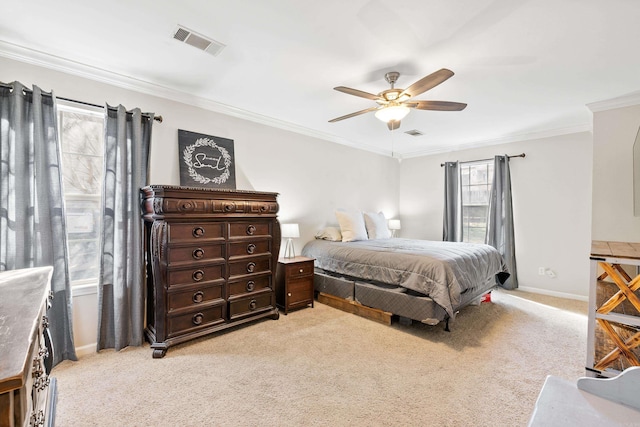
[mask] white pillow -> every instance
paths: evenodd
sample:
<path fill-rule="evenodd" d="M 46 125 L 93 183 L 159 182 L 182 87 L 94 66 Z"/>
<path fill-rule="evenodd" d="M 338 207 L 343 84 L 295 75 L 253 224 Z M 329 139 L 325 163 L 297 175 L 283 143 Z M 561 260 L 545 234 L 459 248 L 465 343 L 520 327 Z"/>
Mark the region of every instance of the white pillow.
<path fill-rule="evenodd" d="M 358 212 L 336 211 L 335 214 L 339 224 L 342 236 L 342 241 L 346 242 L 362 240 L 368 240 L 367 233 L 362 213 Z"/>
<path fill-rule="evenodd" d="M 315 236 L 316 239 L 319 239 L 331 241 L 342 241 L 342 235 L 338 227 L 325 227 L 325 228 L 317 232 Z"/>
<path fill-rule="evenodd" d="M 377 213 L 373 213 L 365 212 L 364 217 L 365 224 L 369 239 L 386 239 L 391 238 L 391 233 L 388 227 L 386 218 L 382 212 Z"/>

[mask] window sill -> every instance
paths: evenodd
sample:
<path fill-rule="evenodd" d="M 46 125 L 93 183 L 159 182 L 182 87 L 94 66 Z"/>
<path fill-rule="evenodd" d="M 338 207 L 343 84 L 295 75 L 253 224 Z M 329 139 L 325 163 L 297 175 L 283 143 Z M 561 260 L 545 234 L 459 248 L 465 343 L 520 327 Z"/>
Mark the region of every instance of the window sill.
<path fill-rule="evenodd" d="M 88 283 L 90 284 L 85 284 L 73 286 L 72 289 L 72 297 L 89 295 L 93 295 L 97 294 L 97 283 Z"/>

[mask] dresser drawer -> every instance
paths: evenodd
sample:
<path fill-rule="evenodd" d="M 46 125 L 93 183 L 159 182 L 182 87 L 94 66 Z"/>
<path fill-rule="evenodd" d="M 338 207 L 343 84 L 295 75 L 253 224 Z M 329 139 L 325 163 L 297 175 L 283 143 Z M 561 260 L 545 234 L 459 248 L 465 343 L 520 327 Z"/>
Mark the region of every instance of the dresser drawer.
<path fill-rule="evenodd" d="M 270 223 L 258 221 L 255 222 L 235 222 L 229 223 L 229 238 L 247 237 L 256 236 L 271 236 L 270 227 Z"/>
<path fill-rule="evenodd" d="M 262 290 L 267 288 L 271 288 L 271 275 L 259 277 L 242 280 L 235 282 L 230 282 L 228 286 L 229 288 L 229 292 L 228 294 L 230 297 L 254 292 L 258 292 Z"/>
<path fill-rule="evenodd" d="M 169 313 L 182 309 L 186 309 L 198 306 L 209 304 L 217 300 L 222 303 L 224 300 L 224 283 L 222 282 L 213 284 L 209 282 L 205 282 L 198 286 L 190 286 L 187 288 L 173 288 L 168 291 L 168 309 Z"/>
<path fill-rule="evenodd" d="M 269 272 L 271 269 L 271 256 L 261 256 L 263 257 L 247 258 L 241 261 L 237 261 L 229 262 L 229 276 L 230 280 L 235 276 L 239 276 L 264 272 Z"/>
<path fill-rule="evenodd" d="M 197 283 L 219 279 L 224 279 L 224 264 L 218 265 L 209 265 L 200 267 L 196 266 L 188 269 L 174 269 L 168 271 L 168 286 L 171 287 L 173 286 Z"/>
<path fill-rule="evenodd" d="M 229 258 L 252 255 L 266 254 L 270 253 L 271 241 L 269 240 L 263 240 L 259 241 L 240 242 L 230 243 L 229 248 Z"/>
<path fill-rule="evenodd" d="M 168 258 L 169 264 L 185 262 L 210 261 L 216 259 L 223 261 L 224 255 L 223 250 L 224 246 L 221 244 L 206 244 L 204 245 L 194 245 L 182 247 L 170 247 L 168 251 Z"/>
<path fill-rule="evenodd" d="M 273 308 L 272 301 L 273 292 L 270 291 L 246 297 L 234 299 L 229 301 L 229 313 L 230 321 L 262 310 Z"/>
<path fill-rule="evenodd" d="M 223 223 L 169 223 L 168 238 L 169 243 L 184 242 L 199 242 L 203 240 L 214 239 L 224 239 L 224 232 Z"/>
<path fill-rule="evenodd" d="M 285 266 L 285 274 L 287 279 L 294 279 L 300 277 L 313 276 L 314 272 L 314 260 L 310 260 L 312 261 L 298 262 L 294 264 L 290 264 Z"/>
<path fill-rule="evenodd" d="M 201 310 L 194 311 L 183 314 L 171 316 L 168 316 L 168 336 L 171 337 L 195 329 L 202 329 L 206 327 L 225 322 L 225 305 L 222 304 L 214 306 L 210 306 Z"/>

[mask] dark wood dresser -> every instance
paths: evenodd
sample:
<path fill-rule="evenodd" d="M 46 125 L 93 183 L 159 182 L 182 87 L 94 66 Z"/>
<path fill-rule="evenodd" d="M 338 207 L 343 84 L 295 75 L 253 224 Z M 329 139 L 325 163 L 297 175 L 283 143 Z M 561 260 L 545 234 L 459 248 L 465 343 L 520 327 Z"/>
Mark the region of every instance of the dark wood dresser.
<path fill-rule="evenodd" d="M 264 317 L 279 318 L 274 289 L 274 276 L 280 245 L 280 228 L 277 218 L 278 206 L 276 193 L 204 189 L 172 186 L 149 186 L 142 189 L 142 210 L 145 224 L 147 271 L 147 326 L 145 331 L 155 358 L 162 358 L 170 346 Z"/>
<path fill-rule="evenodd" d="M 48 327 L 47 311 L 51 297 L 50 286 L 53 267 L 32 268 L 0 272 L 0 427 L 27 426 L 54 426 L 56 394 L 56 380 L 49 376 L 52 367 L 53 353 Z"/>

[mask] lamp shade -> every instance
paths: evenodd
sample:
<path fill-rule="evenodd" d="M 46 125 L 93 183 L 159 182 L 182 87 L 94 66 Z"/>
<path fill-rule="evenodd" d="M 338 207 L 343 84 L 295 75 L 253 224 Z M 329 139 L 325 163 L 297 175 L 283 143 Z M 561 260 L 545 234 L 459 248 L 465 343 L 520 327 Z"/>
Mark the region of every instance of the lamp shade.
<path fill-rule="evenodd" d="M 395 121 L 399 121 L 403 119 L 410 111 L 409 107 L 402 105 L 390 105 L 376 111 L 375 116 L 380 120 L 384 122 Z"/>
<path fill-rule="evenodd" d="M 281 227 L 281 236 L 284 238 L 298 238 L 300 237 L 298 224 L 296 223 L 292 223 L 290 224 L 282 224 Z"/>
<path fill-rule="evenodd" d="M 399 219 L 392 219 L 388 221 L 388 226 L 390 230 L 400 230 L 401 228 L 401 224 Z"/>

